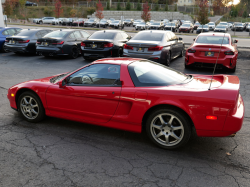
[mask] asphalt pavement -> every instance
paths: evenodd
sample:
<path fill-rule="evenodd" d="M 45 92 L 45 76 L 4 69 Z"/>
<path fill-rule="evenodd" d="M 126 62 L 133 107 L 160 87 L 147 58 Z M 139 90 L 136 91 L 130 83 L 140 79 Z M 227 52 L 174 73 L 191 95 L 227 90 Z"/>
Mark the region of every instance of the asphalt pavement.
<path fill-rule="evenodd" d="M 32 124 L 25 121 L 19 116 L 17 112 L 11 109 L 6 94 L 9 87 L 21 82 L 70 71 L 90 63 L 89 61 L 84 61 L 82 57 L 73 60 L 65 58 L 45 58 L 41 56 L 20 55 L 0 53 L 0 161 L 0 186 L 28 186 L 32 187 L 37 186 L 70 187 L 68 186 L 109 187 L 121 186 L 166 187 L 170 186 L 179 187 L 250 187 L 250 82 L 250 61 L 246 58 L 239 58 L 235 75 L 239 77 L 241 82 L 240 91 L 244 99 L 246 110 L 243 126 L 234 138 L 230 137 L 222 138 L 209 138 L 193 137 L 184 148 L 173 151 L 164 150 L 157 147 L 143 134 L 139 134 L 113 129 L 48 117 L 41 123 Z M 212 74 L 212 69 L 198 69 L 184 70 L 184 57 L 172 60 L 171 67 L 188 74 Z M 216 71 L 216 74 L 229 73 L 224 71 Z"/>

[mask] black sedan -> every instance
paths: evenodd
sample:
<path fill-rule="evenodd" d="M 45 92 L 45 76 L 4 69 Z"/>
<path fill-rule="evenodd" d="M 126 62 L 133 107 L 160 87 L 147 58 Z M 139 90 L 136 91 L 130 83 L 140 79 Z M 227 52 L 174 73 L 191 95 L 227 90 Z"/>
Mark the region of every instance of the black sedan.
<path fill-rule="evenodd" d="M 207 25 L 201 25 L 197 28 L 196 33 L 199 34 L 202 32 L 209 32 L 209 26 Z"/>
<path fill-rule="evenodd" d="M 149 30 L 164 30 L 164 24 L 161 22 L 154 22 L 152 23 L 151 23 L 150 27 L 149 25 Z"/>
<path fill-rule="evenodd" d="M 122 56 L 123 52 L 123 47 L 124 45 L 131 37 L 127 35 L 124 31 L 112 30 L 105 30 L 103 31 L 98 31 L 93 34 L 86 40 L 82 41 L 81 46 L 82 54 L 84 59 L 94 59 L 108 57 L 117 57 Z"/>
<path fill-rule="evenodd" d="M 28 53 L 35 54 L 36 52 L 36 43 L 38 38 L 40 38 L 53 31 L 49 29 L 25 29 L 21 31 L 21 32 L 14 36 L 10 36 L 6 38 L 5 47 L 8 48 L 6 49 L 15 53 Z"/>
<path fill-rule="evenodd" d="M 69 29 L 62 29 L 64 30 L 60 30 L 54 31 L 37 40 L 37 45 L 36 49 L 38 53 L 46 57 L 49 56 L 64 55 L 68 56 L 73 59 L 77 58 L 79 56 L 80 52 L 81 41 L 87 39 L 90 35 L 89 33 L 83 30 Z"/>
<path fill-rule="evenodd" d="M 221 25 L 217 25 L 214 30 L 214 32 L 219 32 L 226 33 L 227 31 L 227 30 L 226 26 Z"/>

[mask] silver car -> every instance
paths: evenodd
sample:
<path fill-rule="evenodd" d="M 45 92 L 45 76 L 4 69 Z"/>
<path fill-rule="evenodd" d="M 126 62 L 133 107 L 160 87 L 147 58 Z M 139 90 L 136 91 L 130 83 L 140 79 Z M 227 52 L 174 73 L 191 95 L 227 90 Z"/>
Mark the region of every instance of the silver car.
<path fill-rule="evenodd" d="M 154 31 L 142 31 L 138 32 L 135 36 L 124 45 L 123 54 L 123 56 L 129 57 L 142 58 L 149 59 L 153 61 L 161 63 L 169 66 L 171 60 L 179 56 L 183 56 L 184 54 L 184 49 L 185 47 L 182 38 L 177 38 L 177 37 L 173 32 L 169 31 L 164 31 L 156 30 Z"/>

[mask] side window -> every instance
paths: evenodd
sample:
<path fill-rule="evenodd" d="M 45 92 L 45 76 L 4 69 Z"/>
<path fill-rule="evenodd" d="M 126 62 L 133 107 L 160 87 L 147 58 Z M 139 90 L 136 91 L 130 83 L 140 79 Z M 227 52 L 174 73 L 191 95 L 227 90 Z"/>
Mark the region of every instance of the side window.
<path fill-rule="evenodd" d="M 36 33 L 37 38 L 42 38 L 43 37 L 42 32 L 43 31 L 40 31 Z"/>
<path fill-rule="evenodd" d="M 80 31 L 84 38 L 88 38 L 90 36 L 87 32 L 83 31 Z"/>
<path fill-rule="evenodd" d="M 15 31 L 16 29 L 16 34 L 20 32 L 22 29 L 16 28 Z"/>
<path fill-rule="evenodd" d="M 15 29 L 8 29 L 10 35 L 15 35 L 16 33 Z"/>
<path fill-rule="evenodd" d="M 118 81 L 120 77 L 120 67 L 119 65 L 105 64 L 95 64 L 84 68 L 73 74 L 68 77 L 67 80 L 68 85 L 72 85 L 89 86 L 117 86 L 116 83 L 117 79 Z"/>
<path fill-rule="evenodd" d="M 9 30 L 6 30 L 2 32 L 2 35 L 10 35 L 8 31 Z"/>
<path fill-rule="evenodd" d="M 70 39 L 75 39 L 75 36 L 73 31 L 69 36 Z"/>
<path fill-rule="evenodd" d="M 169 41 L 172 41 L 172 37 L 169 31 L 167 34 Z"/>
<path fill-rule="evenodd" d="M 74 34 L 77 39 L 81 39 L 82 37 L 79 31 L 75 31 Z"/>

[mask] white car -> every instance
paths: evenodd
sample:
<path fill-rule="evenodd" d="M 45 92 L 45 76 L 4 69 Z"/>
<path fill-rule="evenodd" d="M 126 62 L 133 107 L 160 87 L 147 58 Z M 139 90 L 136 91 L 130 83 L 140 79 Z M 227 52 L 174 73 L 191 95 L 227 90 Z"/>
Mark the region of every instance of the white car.
<path fill-rule="evenodd" d="M 52 21 L 52 25 L 59 25 L 59 19 L 55 19 Z"/>
<path fill-rule="evenodd" d="M 57 19 L 54 17 L 45 17 L 42 19 L 42 23 L 45 24 L 53 24 L 51 23 Z"/>
<path fill-rule="evenodd" d="M 228 31 L 229 26 L 228 28 L 228 23 L 226 22 L 221 22 L 217 25 L 227 26 L 226 27 Z"/>
<path fill-rule="evenodd" d="M 133 27 L 134 27 L 139 23 L 144 21 L 141 19 L 137 19 L 139 20 L 134 20 Z"/>
<path fill-rule="evenodd" d="M 215 23 L 214 22 L 210 22 L 208 23 L 209 29 L 210 30 L 212 30 L 212 32 L 215 28 Z"/>
<path fill-rule="evenodd" d="M 144 21 L 139 23 L 135 26 L 136 31 L 137 30 L 147 30 L 149 28 L 150 24 L 150 22 L 145 23 Z"/>

